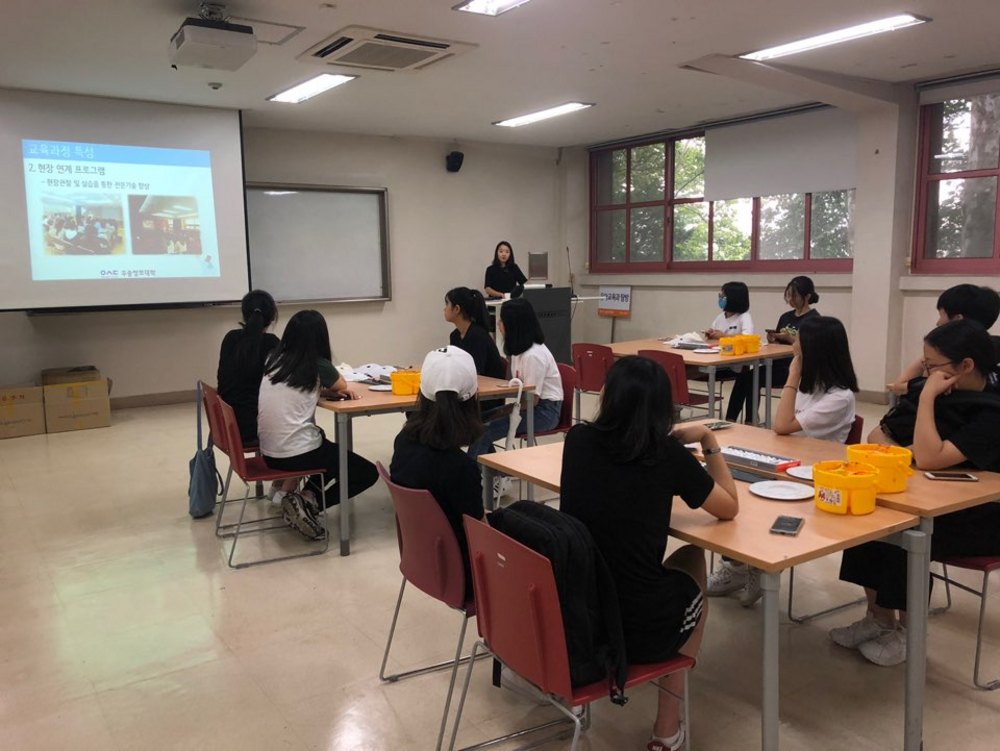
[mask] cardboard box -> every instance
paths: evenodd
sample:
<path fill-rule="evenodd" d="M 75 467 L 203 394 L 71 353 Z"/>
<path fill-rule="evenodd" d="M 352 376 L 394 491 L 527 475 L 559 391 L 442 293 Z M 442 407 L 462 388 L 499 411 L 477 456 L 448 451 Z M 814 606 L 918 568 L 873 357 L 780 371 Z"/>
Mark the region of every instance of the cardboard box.
<path fill-rule="evenodd" d="M 41 372 L 41 382 L 43 386 L 67 383 L 74 383 L 96 381 L 103 380 L 99 370 L 92 365 L 83 366 L 69 367 L 46 369 Z"/>
<path fill-rule="evenodd" d="M 110 416 L 109 381 L 103 379 L 78 382 L 67 382 L 44 385 L 44 406 L 46 430 L 51 433 L 110 426 Z M 43 371 L 43 380 L 49 371 Z"/>
<path fill-rule="evenodd" d="M 10 386 L 0 388 L 0 438 L 10 438 L 45 433 L 45 415 L 43 403 L 43 388 L 36 386 Z"/>

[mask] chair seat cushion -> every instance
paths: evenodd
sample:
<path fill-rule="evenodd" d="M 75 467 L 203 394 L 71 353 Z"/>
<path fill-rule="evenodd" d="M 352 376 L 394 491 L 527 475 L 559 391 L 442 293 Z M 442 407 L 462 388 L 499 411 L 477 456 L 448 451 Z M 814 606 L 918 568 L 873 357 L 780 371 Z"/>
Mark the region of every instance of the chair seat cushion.
<path fill-rule="evenodd" d="M 940 560 L 941 563 L 959 568 L 974 570 L 978 571 L 989 572 L 1000 568 L 1000 556 L 971 556 L 969 557 L 963 557 L 947 558 Z"/>
<path fill-rule="evenodd" d="M 678 654 L 669 660 L 657 663 L 630 665 L 624 687 L 629 688 L 635 685 L 648 682 L 678 671 L 693 668 L 697 662 L 692 658 Z M 571 700 L 572 705 L 586 704 L 608 697 L 608 684 L 606 680 L 575 688 Z"/>
<path fill-rule="evenodd" d="M 313 474 L 323 474 L 326 470 L 322 468 L 297 471 L 284 471 L 273 469 L 267 466 L 261 456 L 246 457 L 245 463 L 246 467 L 246 474 L 240 478 L 245 482 L 255 482 L 259 481 L 291 479 Z"/>

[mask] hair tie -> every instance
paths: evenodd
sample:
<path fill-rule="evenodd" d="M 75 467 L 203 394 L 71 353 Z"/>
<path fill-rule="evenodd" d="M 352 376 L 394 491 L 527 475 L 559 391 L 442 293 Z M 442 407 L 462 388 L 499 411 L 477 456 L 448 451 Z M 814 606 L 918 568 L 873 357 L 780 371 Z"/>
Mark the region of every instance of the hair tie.
<path fill-rule="evenodd" d="M 262 312 L 260 308 L 254 308 L 252 312 L 255 313 L 262 314 Z"/>

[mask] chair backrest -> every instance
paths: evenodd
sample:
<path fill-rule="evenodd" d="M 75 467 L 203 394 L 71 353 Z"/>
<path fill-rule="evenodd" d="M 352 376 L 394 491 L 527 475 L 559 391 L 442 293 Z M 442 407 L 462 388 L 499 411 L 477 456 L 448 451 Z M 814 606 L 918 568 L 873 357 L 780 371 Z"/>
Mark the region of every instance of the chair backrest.
<path fill-rule="evenodd" d="M 577 343 L 572 345 L 572 357 L 578 380 L 578 388 L 583 391 L 596 392 L 603 388 L 607 373 L 615 361 L 611 348 L 605 345 L 588 343 Z"/>
<path fill-rule="evenodd" d="M 573 416 L 573 400 L 571 396 L 577 387 L 577 372 L 575 368 L 569 365 L 562 363 L 557 363 L 561 379 L 563 394 L 563 399 L 559 421 L 557 425 L 552 432 L 560 431 L 564 432 L 570 429 L 573 424 L 572 420 Z"/>
<path fill-rule="evenodd" d="M 502 662 L 544 691 L 568 698 L 572 696 L 568 656 L 561 610 L 551 563 L 547 558 L 478 520 L 465 516 L 464 523 L 470 552 L 479 634 Z"/>
<path fill-rule="evenodd" d="M 201 381 L 203 401 L 211 439 L 216 447 L 228 456 L 230 455 L 229 446 L 222 417 L 222 413 L 219 406 L 222 402 L 217 390 Z"/>
<path fill-rule="evenodd" d="M 638 356 L 653 360 L 662 366 L 667 375 L 671 385 L 672 399 L 675 404 L 683 405 L 690 403 L 690 394 L 687 381 L 686 367 L 682 356 L 676 353 L 657 350 L 644 349 L 637 352 Z"/>
<path fill-rule="evenodd" d="M 244 447 L 236 416 L 232 407 L 216 395 L 215 399 L 216 405 L 216 412 L 221 416 L 222 430 L 220 434 L 225 437 L 225 450 L 229 458 L 232 469 L 240 478 L 246 481 L 247 473 L 247 465 Z"/>
<path fill-rule="evenodd" d="M 861 443 L 864 423 L 864 418 L 860 415 L 855 415 L 851 428 L 845 441 L 845 445 L 853 445 Z"/>
<path fill-rule="evenodd" d="M 400 554 L 400 570 L 406 580 L 430 596 L 443 602 L 451 607 L 461 609 L 465 605 L 466 577 L 462 554 L 455 532 L 437 501 L 428 490 L 407 488 L 394 483 L 383 465 L 377 463 L 378 472 L 389 490 L 395 513 Z"/>

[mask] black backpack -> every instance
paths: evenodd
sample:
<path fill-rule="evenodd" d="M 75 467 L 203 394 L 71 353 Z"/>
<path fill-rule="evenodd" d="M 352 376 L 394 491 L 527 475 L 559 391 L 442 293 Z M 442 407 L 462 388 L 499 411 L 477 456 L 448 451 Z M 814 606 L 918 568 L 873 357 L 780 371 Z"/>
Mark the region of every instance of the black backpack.
<path fill-rule="evenodd" d="M 578 519 L 546 505 L 529 501 L 520 501 L 489 514 L 488 521 L 492 527 L 548 558 L 551 562 L 563 617 L 572 686 L 577 687 L 608 679 L 611 700 L 618 705 L 625 705 L 624 686 L 628 669 L 617 592 L 613 578 L 587 527 Z"/>

